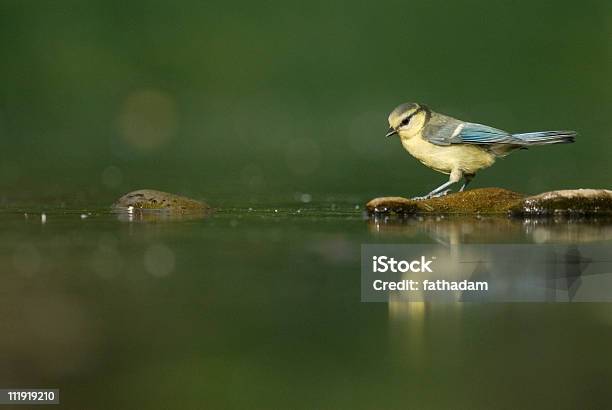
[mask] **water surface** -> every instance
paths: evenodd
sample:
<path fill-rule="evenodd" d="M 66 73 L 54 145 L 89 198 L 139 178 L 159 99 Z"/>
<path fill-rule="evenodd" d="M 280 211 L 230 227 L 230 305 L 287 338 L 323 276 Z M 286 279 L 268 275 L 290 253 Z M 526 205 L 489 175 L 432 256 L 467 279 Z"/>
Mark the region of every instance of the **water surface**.
<path fill-rule="evenodd" d="M 612 307 L 605 304 L 452 304 L 360 303 L 360 244 L 365 243 L 528 243 L 610 241 L 612 229 L 607 223 L 514 221 L 503 218 L 366 219 L 354 203 L 279 207 L 241 207 L 222 210 L 207 218 L 168 219 L 111 213 L 106 210 L 46 210 L 43 224 L 40 210 L 7 209 L 0 213 L 0 334 L 0 383 L 4 386 L 40 386 L 61 388 L 62 408 L 160 408 L 293 408 L 600 408 L 608 406 L 612 332 Z"/>

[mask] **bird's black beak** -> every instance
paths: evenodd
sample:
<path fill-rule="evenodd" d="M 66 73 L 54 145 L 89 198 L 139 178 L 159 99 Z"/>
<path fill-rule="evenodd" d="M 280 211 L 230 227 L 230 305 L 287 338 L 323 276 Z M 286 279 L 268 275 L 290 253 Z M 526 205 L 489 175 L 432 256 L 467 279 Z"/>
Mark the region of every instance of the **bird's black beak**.
<path fill-rule="evenodd" d="M 392 127 L 390 127 L 386 135 L 384 136 L 389 137 L 390 137 L 396 134 L 397 134 L 397 130 L 396 130 Z"/>

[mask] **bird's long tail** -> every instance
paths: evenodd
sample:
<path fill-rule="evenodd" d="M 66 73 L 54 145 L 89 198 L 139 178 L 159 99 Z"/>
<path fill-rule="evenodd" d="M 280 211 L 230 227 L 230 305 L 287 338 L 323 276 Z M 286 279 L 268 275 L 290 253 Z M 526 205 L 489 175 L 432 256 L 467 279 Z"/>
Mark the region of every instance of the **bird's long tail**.
<path fill-rule="evenodd" d="M 577 134 L 573 131 L 561 130 L 563 131 L 547 131 L 524 133 L 519 134 L 515 134 L 512 136 L 519 139 L 526 145 L 539 145 L 563 143 L 573 143 Z"/>

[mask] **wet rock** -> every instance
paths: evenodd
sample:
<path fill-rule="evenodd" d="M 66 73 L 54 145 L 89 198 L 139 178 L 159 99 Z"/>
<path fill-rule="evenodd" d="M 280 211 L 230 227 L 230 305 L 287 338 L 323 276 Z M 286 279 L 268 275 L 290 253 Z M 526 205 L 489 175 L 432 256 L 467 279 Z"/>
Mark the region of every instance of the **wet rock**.
<path fill-rule="evenodd" d="M 450 194 L 442 197 L 423 200 L 414 200 L 401 197 L 384 197 L 373 199 L 365 205 L 370 214 L 381 214 L 394 213 L 402 215 L 417 214 L 505 214 L 520 203 L 524 197 L 522 194 L 499 188 L 481 188 Z"/>
<path fill-rule="evenodd" d="M 210 206 L 206 203 L 182 196 L 170 193 L 148 189 L 143 189 L 130 192 L 119 198 L 112 206 L 115 209 L 154 210 L 161 210 L 181 212 L 205 212 L 211 210 Z"/>
<path fill-rule="evenodd" d="M 612 191 L 603 189 L 574 189 L 572 190 L 563 190 L 546 192 L 538 195 L 528 197 L 511 208 L 511 214 L 517 216 L 561 216 L 576 217 L 587 216 L 608 215 L 612 214 Z"/>

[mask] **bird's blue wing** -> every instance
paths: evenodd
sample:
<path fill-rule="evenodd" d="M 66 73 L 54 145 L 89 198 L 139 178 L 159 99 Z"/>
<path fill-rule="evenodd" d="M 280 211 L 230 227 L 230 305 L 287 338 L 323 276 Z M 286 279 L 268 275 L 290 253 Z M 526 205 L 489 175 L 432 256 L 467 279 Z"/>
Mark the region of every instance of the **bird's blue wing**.
<path fill-rule="evenodd" d="M 464 123 L 462 128 L 461 128 L 456 136 L 457 142 L 453 141 L 453 143 L 476 144 L 511 144 L 517 142 L 515 137 L 505 131 L 484 125 L 473 123 Z"/>
<path fill-rule="evenodd" d="M 512 144 L 517 142 L 516 138 L 504 131 L 495 128 L 480 124 L 464 122 L 445 116 L 437 114 L 433 116 L 423 131 L 423 138 L 432 143 L 437 145 L 468 144 L 486 145 L 493 144 Z"/>

